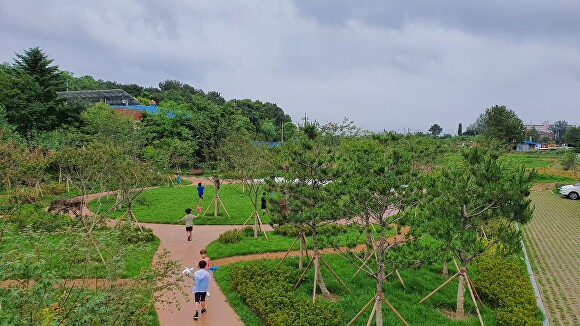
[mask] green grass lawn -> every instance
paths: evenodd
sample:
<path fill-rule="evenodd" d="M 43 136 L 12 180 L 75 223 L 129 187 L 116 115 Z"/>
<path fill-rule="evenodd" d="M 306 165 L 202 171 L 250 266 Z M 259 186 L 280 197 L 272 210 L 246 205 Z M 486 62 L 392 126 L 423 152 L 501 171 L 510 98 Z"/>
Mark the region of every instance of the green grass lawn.
<path fill-rule="evenodd" d="M 21 232 L 11 225 L 7 225 L 0 243 L 0 253 L 7 253 L 13 251 L 24 256 L 21 261 L 30 261 L 40 264 L 45 270 L 54 272 L 58 277 L 67 278 L 105 277 L 110 276 L 112 272 L 118 273 L 119 277 L 125 278 L 137 276 L 141 270 L 151 266 L 153 256 L 159 245 L 159 239 L 146 243 L 121 243 L 119 239 L 112 235 L 109 228 L 105 228 L 95 231 L 95 235 L 101 244 L 100 249 L 103 257 L 115 267 L 115 271 L 107 270 L 103 267 L 97 252 L 82 231 L 70 232 L 62 230 L 50 233 L 40 232 Z M 116 257 L 111 257 L 108 252 Z M 1 274 L 0 279 L 4 279 Z"/>
<path fill-rule="evenodd" d="M 229 244 L 223 244 L 216 240 L 212 241 L 206 248 L 211 259 L 217 259 L 240 255 L 245 255 L 269 252 L 280 252 L 287 251 L 290 246 L 296 238 L 292 236 L 282 236 L 269 231 L 267 240 L 261 232 L 259 238 L 255 239 L 252 232 L 242 232 L 242 238 L 240 242 Z M 358 243 L 364 243 L 366 237 L 360 234 L 360 229 L 352 226 L 347 228 L 347 232 L 339 234 L 333 241 L 333 243 L 329 242 L 329 238 L 323 235 L 319 235 L 319 239 L 321 247 L 346 246 Z M 311 236 L 307 236 L 307 248 L 312 249 Z M 388 229 L 387 236 L 393 235 L 396 231 Z M 299 243 L 295 242 L 293 250 L 299 250 Z"/>
<path fill-rule="evenodd" d="M 441 291 L 421 305 L 417 303 L 447 279 L 440 275 L 441 266 L 435 265 L 416 269 L 403 269 L 399 271 L 407 287 L 402 286 L 396 277 L 390 277 L 384 286 L 385 295 L 391 303 L 407 321 L 411 325 L 480 325 L 467 291 L 465 298 L 465 305 L 466 313 L 472 314 L 469 319 L 462 321 L 452 320 L 445 316 L 442 311 L 454 311 L 456 303 L 457 281 L 453 281 Z M 324 258 L 352 291 L 351 295 L 338 283 L 327 269 L 322 268 L 322 274 L 329 291 L 337 296 L 336 304 L 343 313 L 344 324 L 348 323 L 357 313 L 372 297 L 375 291 L 375 283 L 370 277 L 360 274 L 352 278 L 356 270 L 349 262 L 337 255 L 325 255 Z M 242 264 L 247 264 L 252 262 L 245 262 L 220 267 L 213 275 L 225 294 L 229 302 L 246 325 L 262 325 L 260 318 L 249 309 L 242 300 L 229 286 L 231 270 Z M 297 294 L 306 298 L 311 298 L 312 290 L 313 270 L 309 270 L 305 280 L 297 290 Z M 401 325 L 399 321 L 385 304 L 383 311 L 384 325 Z M 494 325 L 493 312 L 488 308 L 484 309 L 480 308 L 486 325 Z M 357 321 L 354 325 L 365 325 L 370 314 L 370 308 Z M 288 259 L 283 263 L 295 267 L 298 274 L 297 259 Z M 271 261 L 273 265 L 278 261 Z"/>
<path fill-rule="evenodd" d="M 205 198 L 202 202 L 198 197 L 196 187 L 192 186 L 172 187 L 163 186 L 159 188 L 144 191 L 140 198 L 140 202 L 134 205 L 133 210 L 135 215 L 140 222 L 171 224 L 182 224 L 178 220 L 184 216 L 186 208 L 191 208 L 196 215 L 195 209 L 197 205 L 201 206 L 202 210 L 200 215 L 204 213 L 214 197 L 216 189 L 212 186 L 207 186 L 205 190 Z M 220 198 L 231 217 L 227 216 L 219 204 L 220 213 L 218 217 L 213 217 L 213 206 L 209 208 L 205 216 L 195 220 L 195 224 L 207 224 L 230 225 L 243 224 L 253 211 L 253 207 L 247 194 L 242 193 L 240 185 L 222 185 L 219 194 Z M 101 199 L 102 205 L 99 211 L 103 211 L 112 205 L 114 198 L 107 201 L 105 197 Z M 99 206 L 98 200 L 94 200 L 88 205 L 92 211 L 96 211 Z M 115 218 L 121 216 L 124 211 L 122 208 L 112 213 L 110 217 Z M 269 223 L 270 219 L 268 215 L 262 216 L 262 222 L 265 224 Z"/>

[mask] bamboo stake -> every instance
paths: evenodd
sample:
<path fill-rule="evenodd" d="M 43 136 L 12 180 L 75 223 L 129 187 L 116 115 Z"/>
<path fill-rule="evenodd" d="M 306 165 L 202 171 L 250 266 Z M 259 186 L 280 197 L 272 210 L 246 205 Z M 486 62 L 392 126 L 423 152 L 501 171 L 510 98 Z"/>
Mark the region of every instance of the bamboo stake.
<path fill-rule="evenodd" d="M 471 298 L 475 306 L 475 307 L 478 317 L 481 326 L 484 326 L 484 323 L 478 307 L 477 302 L 474 295 L 472 288 L 471 288 L 469 280 L 467 276 L 467 273 L 463 273 L 463 275 L 467 281 L 467 287 L 468 287 Z"/>
<path fill-rule="evenodd" d="M 297 283 L 295 284 L 294 289 L 296 289 L 303 279 L 304 276 L 308 270 L 312 263 L 314 259 L 314 256 L 310 261 L 307 266 L 304 270 Z"/>
<path fill-rule="evenodd" d="M 402 322 L 405 326 L 409 326 L 409 325 L 406 321 L 392 305 L 387 299 L 387 298 L 383 296 L 382 299 L 393 312 Z"/>
<path fill-rule="evenodd" d="M 364 268 L 370 258 L 372 257 L 376 250 L 376 247 L 371 254 L 367 257 L 363 263 L 363 265 L 361 265 L 352 277 L 353 278 Z"/>
<path fill-rule="evenodd" d="M 455 274 L 450 278 L 442 284 L 427 296 L 420 301 L 419 303 L 423 303 L 425 301 L 437 292 L 442 288 L 448 284 L 454 279 L 460 275 L 461 273 L 462 272 L 458 272 Z"/>
<path fill-rule="evenodd" d="M 467 278 L 468 281 L 470 286 L 472 287 L 472 291 L 473 290 L 475 295 L 479 302 L 482 306 L 483 307 L 485 307 L 474 286 L 472 282 L 471 283 L 471 279 Z"/>
<path fill-rule="evenodd" d="M 201 217 L 204 217 L 209 210 L 209 209 L 212 205 L 212 204 L 215 200 L 216 197 L 214 195 L 213 199 L 212 199 L 204 212 Z"/>
<path fill-rule="evenodd" d="M 376 295 L 375 295 L 354 317 L 348 324 L 348 326 L 351 326 L 368 308 L 375 300 L 376 303 Z"/>
<path fill-rule="evenodd" d="M 377 305 L 381 304 L 380 301 L 381 300 L 375 300 L 375 304 L 373 306 L 373 310 L 372 308 L 371 313 L 367 322 L 367 326 L 370 326 L 373 318 L 375 314 L 377 307 Z"/>
<path fill-rule="evenodd" d="M 285 259 L 289 253 L 292 249 L 296 242 L 299 238 L 299 237 L 300 236 L 296 237 L 294 241 L 291 245 L 286 253 L 279 263 L 278 266 L 278 268 Z"/>
<path fill-rule="evenodd" d="M 231 217 L 226 208 L 224 204 L 223 203 L 223 202 L 219 196 L 217 196 L 217 199 L 226 213 L 226 214 L 230 219 Z"/>
<path fill-rule="evenodd" d="M 404 283 L 403 280 L 398 271 L 398 269 L 395 269 L 395 272 L 398 277 L 398 278 L 403 286 L 403 287 L 407 288 L 406 287 Z"/>
<path fill-rule="evenodd" d="M 320 261 L 321 259 L 323 263 L 332 274 L 339 282 L 344 287 L 350 292 L 348 293 L 352 293 L 352 292 L 348 287 L 340 278 L 333 270 L 324 259 L 321 255 L 320 257 Z"/>
<path fill-rule="evenodd" d="M 265 231 L 260 217 L 258 212 L 256 210 L 256 215 L 259 225 L 260 230 L 262 231 L 266 239 L 268 239 L 267 235 Z"/>
<path fill-rule="evenodd" d="M 248 218 L 243 224 L 242 226 L 245 226 L 250 219 L 254 216 L 255 210 L 254 213 L 251 214 Z"/>

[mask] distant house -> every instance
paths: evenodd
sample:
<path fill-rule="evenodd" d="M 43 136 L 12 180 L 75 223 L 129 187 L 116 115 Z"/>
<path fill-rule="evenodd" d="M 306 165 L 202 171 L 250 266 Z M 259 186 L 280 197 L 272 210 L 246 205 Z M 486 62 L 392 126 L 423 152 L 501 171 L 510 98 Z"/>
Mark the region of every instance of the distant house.
<path fill-rule="evenodd" d="M 70 99 L 74 99 L 92 103 L 102 102 L 111 106 L 114 110 L 139 121 L 142 117 L 144 112 L 157 113 L 158 111 L 155 101 L 151 100 L 148 106 L 146 105 L 142 105 L 139 101 L 122 89 L 110 89 L 108 90 L 89 90 L 75 91 L 57 92 L 57 95 L 65 100 Z"/>
<path fill-rule="evenodd" d="M 521 141 L 520 143 L 516 145 L 516 150 L 519 151 L 524 151 L 535 150 L 541 147 L 541 144 L 536 142 L 528 141 Z"/>

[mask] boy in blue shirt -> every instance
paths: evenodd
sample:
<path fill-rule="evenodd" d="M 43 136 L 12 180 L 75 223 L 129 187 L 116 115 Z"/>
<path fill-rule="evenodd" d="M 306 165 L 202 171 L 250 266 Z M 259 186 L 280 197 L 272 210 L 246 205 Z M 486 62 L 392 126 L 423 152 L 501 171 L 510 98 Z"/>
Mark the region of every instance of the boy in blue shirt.
<path fill-rule="evenodd" d="M 194 273 L 194 285 L 192 291 L 194 293 L 195 309 L 195 313 L 193 319 L 197 320 L 199 317 L 199 306 L 201 302 L 201 314 L 206 314 L 206 307 L 205 300 L 211 278 L 210 274 L 205 268 L 207 264 L 205 260 L 200 260 L 198 265 L 199 269 Z"/>
<path fill-rule="evenodd" d="M 198 185 L 197 189 L 199 198 L 203 201 L 204 197 L 204 187 L 203 187 L 201 182 L 199 182 Z"/>

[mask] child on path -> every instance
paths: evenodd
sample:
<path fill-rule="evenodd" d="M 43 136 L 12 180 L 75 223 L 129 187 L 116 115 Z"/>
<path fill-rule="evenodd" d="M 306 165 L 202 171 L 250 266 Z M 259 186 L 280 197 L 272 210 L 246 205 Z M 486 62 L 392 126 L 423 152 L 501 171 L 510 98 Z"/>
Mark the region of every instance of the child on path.
<path fill-rule="evenodd" d="M 261 204 L 262 214 L 265 215 L 266 213 L 267 204 L 265 196 L 266 196 L 266 193 L 264 192 L 261 198 Z"/>
<path fill-rule="evenodd" d="M 208 270 L 210 269 L 210 259 L 211 258 L 207 257 L 207 253 L 206 249 L 201 249 L 200 252 L 201 257 L 199 258 L 198 262 L 198 266 L 201 261 L 205 261 L 206 262 L 206 266 L 205 269 Z"/>
<path fill-rule="evenodd" d="M 192 291 L 194 295 L 195 307 L 195 313 L 193 319 L 197 320 L 199 317 L 199 307 L 201 303 L 201 314 L 206 314 L 206 305 L 205 300 L 211 278 L 210 274 L 205 268 L 207 264 L 204 259 L 199 262 L 199 268 L 194 274 L 194 285 Z"/>
<path fill-rule="evenodd" d="M 189 208 L 185 209 L 186 215 L 182 218 L 177 221 L 185 221 L 186 231 L 188 235 L 187 241 L 192 241 L 192 237 L 193 223 L 194 218 L 196 218 L 196 216 L 192 214 L 191 213 L 191 209 Z"/>
<path fill-rule="evenodd" d="M 201 257 L 199 259 L 197 264 L 198 268 L 200 266 L 200 262 L 204 261 L 206 262 L 206 266 L 204 269 L 208 271 L 210 270 L 210 259 L 211 258 L 207 257 L 207 253 L 205 249 L 201 249 L 200 252 Z M 207 292 L 207 297 L 211 296 L 210 295 L 209 289 Z"/>
<path fill-rule="evenodd" d="M 203 187 L 201 182 L 199 182 L 198 185 L 197 189 L 199 198 L 203 201 L 204 197 L 204 187 Z"/>
<path fill-rule="evenodd" d="M 181 177 L 179 172 L 178 171 L 176 179 L 176 183 L 179 185 L 181 185 Z"/>

